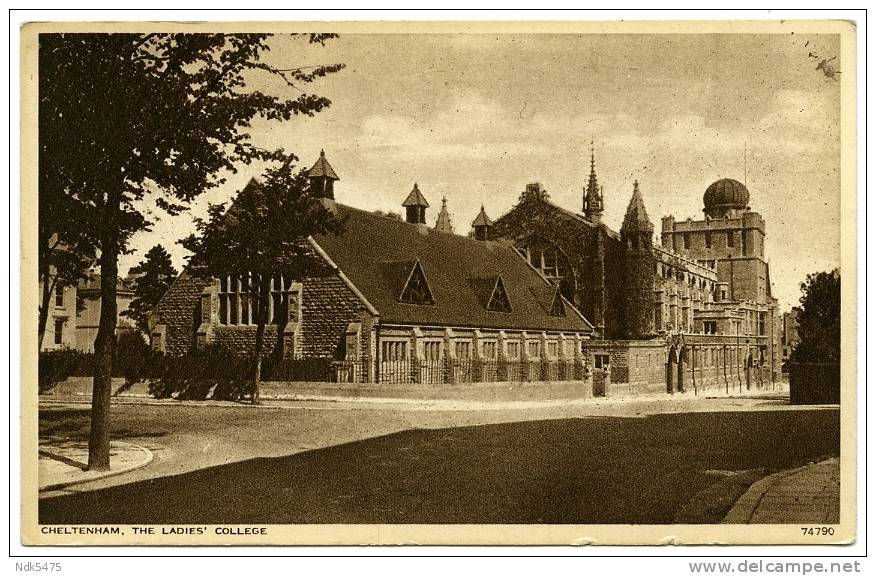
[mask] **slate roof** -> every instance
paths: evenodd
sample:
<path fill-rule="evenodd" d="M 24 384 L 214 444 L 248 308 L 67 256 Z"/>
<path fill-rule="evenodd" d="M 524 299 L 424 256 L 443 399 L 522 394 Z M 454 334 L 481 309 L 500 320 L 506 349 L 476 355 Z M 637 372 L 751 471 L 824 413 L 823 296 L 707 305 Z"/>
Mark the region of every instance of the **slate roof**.
<path fill-rule="evenodd" d="M 381 315 L 381 323 L 434 326 L 449 326 L 542 331 L 592 332 L 592 325 L 568 302 L 563 316 L 551 316 L 550 311 L 556 289 L 549 283 L 509 246 L 498 242 L 475 240 L 461 236 L 441 233 L 368 212 L 337 204 L 337 214 L 344 222 L 344 231 L 337 235 L 325 234 L 315 236 L 314 240 Z M 399 297 L 412 268 L 417 260 L 421 265 L 434 299 L 434 305 L 401 304 Z M 512 308 L 512 312 L 494 312 L 486 309 L 489 293 L 501 276 Z"/>
<path fill-rule="evenodd" d="M 486 213 L 483 204 L 479 213 L 476 218 L 472 223 L 472 227 L 483 226 L 489 226 L 493 224 L 492 220 L 488 217 Z"/>
<path fill-rule="evenodd" d="M 339 178 L 327 160 L 325 156 L 324 150 L 321 149 L 320 156 L 312 168 L 308 172 L 308 177 L 326 177 L 332 180 L 339 180 Z"/>
<path fill-rule="evenodd" d="M 403 207 L 412 206 L 418 206 L 429 207 L 429 204 L 425 198 L 420 191 L 418 187 L 417 183 L 415 183 L 413 189 L 405 200 L 402 205 Z"/>

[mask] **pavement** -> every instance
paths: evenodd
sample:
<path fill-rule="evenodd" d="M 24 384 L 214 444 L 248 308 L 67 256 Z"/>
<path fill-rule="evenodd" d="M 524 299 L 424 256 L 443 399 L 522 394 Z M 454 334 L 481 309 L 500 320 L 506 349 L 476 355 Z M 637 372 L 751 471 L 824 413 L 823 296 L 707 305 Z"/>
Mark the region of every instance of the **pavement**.
<path fill-rule="evenodd" d="M 745 494 L 740 498 L 721 523 L 727 524 L 838 524 L 840 519 L 840 481 L 839 458 L 831 458 L 819 462 L 770 475 L 753 484 Z"/>
<path fill-rule="evenodd" d="M 110 445 L 110 456 L 111 466 L 110 470 L 100 471 L 88 470 L 88 442 L 55 437 L 46 437 L 39 440 L 39 492 L 56 490 L 82 483 L 122 474 L 141 468 L 149 464 L 153 458 L 152 452 L 146 448 L 135 444 L 119 441 L 112 441 Z"/>

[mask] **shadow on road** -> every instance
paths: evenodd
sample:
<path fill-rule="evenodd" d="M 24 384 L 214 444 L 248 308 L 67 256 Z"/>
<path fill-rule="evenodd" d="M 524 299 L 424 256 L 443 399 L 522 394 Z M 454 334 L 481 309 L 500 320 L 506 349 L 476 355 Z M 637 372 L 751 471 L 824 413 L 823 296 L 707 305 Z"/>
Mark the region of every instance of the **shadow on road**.
<path fill-rule="evenodd" d="M 60 437 L 72 441 L 88 439 L 90 424 L 91 407 L 75 408 L 45 408 L 41 407 L 38 421 L 40 437 Z M 133 430 L 113 425 L 111 436 L 113 440 L 122 440 L 134 438 L 156 438 L 164 436 L 168 433 L 160 430 L 151 431 Z"/>
<path fill-rule="evenodd" d="M 680 507 L 717 480 L 705 470 L 786 469 L 839 452 L 839 410 L 765 411 L 661 414 L 640 418 L 605 417 L 534 421 L 439 429 L 416 429 L 277 458 L 257 458 L 178 475 L 41 500 L 38 508 L 42 524 L 175 524 L 231 523 L 282 524 L 307 523 L 615 523 L 652 524 L 671 523 Z M 58 415 L 59 422 L 74 415 Z"/>

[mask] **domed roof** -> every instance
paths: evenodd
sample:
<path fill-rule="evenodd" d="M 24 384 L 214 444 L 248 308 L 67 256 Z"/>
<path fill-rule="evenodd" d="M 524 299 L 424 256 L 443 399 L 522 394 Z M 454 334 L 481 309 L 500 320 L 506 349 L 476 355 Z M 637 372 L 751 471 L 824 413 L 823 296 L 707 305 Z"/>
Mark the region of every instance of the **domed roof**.
<path fill-rule="evenodd" d="M 725 207 L 743 209 L 748 207 L 750 197 L 749 192 L 745 186 L 740 182 L 733 179 L 726 178 L 718 180 L 710 185 L 706 190 L 703 197 L 704 208 L 707 212 L 714 208 Z"/>

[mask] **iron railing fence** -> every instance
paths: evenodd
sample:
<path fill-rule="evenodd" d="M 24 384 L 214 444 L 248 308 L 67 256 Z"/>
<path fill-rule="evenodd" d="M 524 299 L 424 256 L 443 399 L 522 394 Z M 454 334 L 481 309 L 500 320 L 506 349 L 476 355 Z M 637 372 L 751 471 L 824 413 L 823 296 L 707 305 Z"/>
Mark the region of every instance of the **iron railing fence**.
<path fill-rule="evenodd" d="M 432 385 L 444 385 L 501 382 L 544 382 L 583 381 L 586 377 L 584 365 L 574 360 L 526 360 L 441 358 L 430 360 L 376 360 L 366 359 L 333 361 L 334 372 L 332 381 L 342 383 L 415 384 Z"/>

